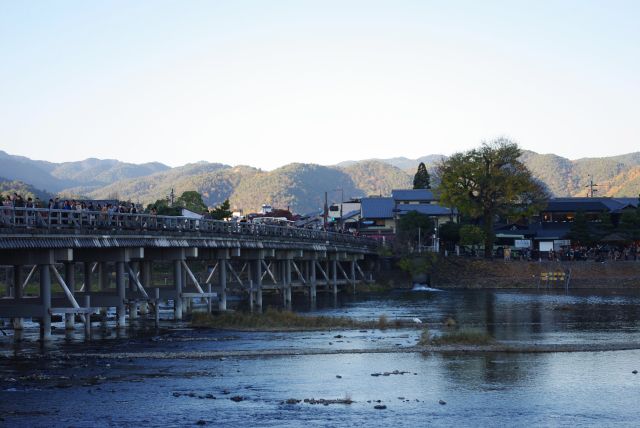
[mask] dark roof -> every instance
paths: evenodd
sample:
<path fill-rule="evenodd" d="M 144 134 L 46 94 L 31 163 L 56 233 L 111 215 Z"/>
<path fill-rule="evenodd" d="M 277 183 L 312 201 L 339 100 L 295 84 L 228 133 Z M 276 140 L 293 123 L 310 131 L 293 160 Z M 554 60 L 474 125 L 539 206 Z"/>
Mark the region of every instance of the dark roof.
<path fill-rule="evenodd" d="M 538 225 L 536 233 L 535 239 L 565 239 L 571 228 L 571 223 L 546 223 Z"/>
<path fill-rule="evenodd" d="M 575 197 L 573 198 L 553 198 L 549 200 L 546 207 L 543 211 L 552 212 L 576 212 L 580 211 L 591 212 L 619 212 L 625 208 L 638 206 L 638 202 L 637 198 L 608 198 L 604 197 L 598 198 Z"/>
<path fill-rule="evenodd" d="M 426 215 L 439 216 L 450 215 L 452 214 L 452 210 L 446 207 L 441 206 L 436 204 L 398 204 L 399 215 L 402 215 L 412 211 L 415 211 Z"/>
<path fill-rule="evenodd" d="M 425 189 L 393 189 L 392 192 L 392 198 L 396 201 L 431 201 L 435 200 L 433 193 L 429 190 Z"/>
<path fill-rule="evenodd" d="M 370 197 L 366 198 L 363 198 L 361 202 L 361 210 L 363 218 L 393 218 L 394 200 L 389 197 Z"/>

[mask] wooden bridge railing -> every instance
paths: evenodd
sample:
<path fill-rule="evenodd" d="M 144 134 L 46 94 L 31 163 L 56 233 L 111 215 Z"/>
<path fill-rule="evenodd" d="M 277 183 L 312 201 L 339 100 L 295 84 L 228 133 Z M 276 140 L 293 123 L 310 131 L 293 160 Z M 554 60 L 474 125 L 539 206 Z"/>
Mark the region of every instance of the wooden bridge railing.
<path fill-rule="evenodd" d="M 231 222 L 207 219 L 197 219 L 185 217 L 165 216 L 140 213 L 131 214 L 127 213 L 32 208 L 10 207 L 0 206 L 0 233 L 13 232 L 24 230 L 30 233 L 68 231 L 84 233 L 107 232 L 113 233 L 118 231 L 129 232 L 176 232 L 206 235 L 255 238 L 268 237 L 350 244 L 369 247 L 377 247 L 377 241 L 347 234 L 292 227 L 249 223 Z"/>

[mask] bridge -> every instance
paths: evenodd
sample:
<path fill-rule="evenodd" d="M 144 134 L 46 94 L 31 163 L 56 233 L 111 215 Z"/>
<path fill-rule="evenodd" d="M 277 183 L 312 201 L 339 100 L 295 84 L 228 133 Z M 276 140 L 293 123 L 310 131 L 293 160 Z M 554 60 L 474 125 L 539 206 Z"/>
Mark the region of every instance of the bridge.
<path fill-rule="evenodd" d="M 232 293 L 247 297 L 252 310 L 262 308 L 263 292 L 281 294 L 284 307 L 290 307 L 294 290 L 306 293 L 313 304 L 319 291 L 336 294 L 341 290 L 354 290 L 358 282 L 371 280 L 377 245 L 376 241 L 345 234 L 298 228 L 157 215 L 26 208 L 0 207 L 0 265 L 4 272 L 5 293 L 0 299 L 0 318 L 11 318 L 15 330 L 23 329 L 24 318 L 40 319 L 40 333 L 43 340 L 51 339 L 51 315 L 64 314 L 66 329 L 74 329 L 77 316 L 82 319 L 86 334 L 90 337 L 91 315 L 115 307 L 117 326 L 121 328 L 139 317 L 153 317 L 159 322 L 159 301 L 173 301 L 174 320 L 182 320 L 197 299 L 206 302 L 209 312 L 215 304 L 220 311 L 227 310 L 227 296 Z"/>

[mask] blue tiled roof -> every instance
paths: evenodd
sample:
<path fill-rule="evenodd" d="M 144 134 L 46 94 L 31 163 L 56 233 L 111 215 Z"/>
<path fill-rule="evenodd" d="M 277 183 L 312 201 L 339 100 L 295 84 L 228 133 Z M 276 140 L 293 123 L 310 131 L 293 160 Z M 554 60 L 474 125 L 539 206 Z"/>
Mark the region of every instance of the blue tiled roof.
<path fill-rule="evenodd" d="M 393 189 L 392 192 L 392 198 L 397 201 L 432 201 L 435 199 L 432 192 L 426 189 Z"/>
<path fill-rule="evenodd" d="M 385 218 L 393 218 L 394 200 L 389 197 L 370 197 L 368 198 L 362 198 L 361 207 L 362 217 L 367 219 L 374 218 L 380 219 Z"/>
<path fill-rule="evenodd" d="M 452 215 L 452 210 L 446 207 L 434 204 L 398 204 L 398 208 L 401 215 L 405 214 L 411 211 L 415 211 L 426 215 L 437 216 Z"/>

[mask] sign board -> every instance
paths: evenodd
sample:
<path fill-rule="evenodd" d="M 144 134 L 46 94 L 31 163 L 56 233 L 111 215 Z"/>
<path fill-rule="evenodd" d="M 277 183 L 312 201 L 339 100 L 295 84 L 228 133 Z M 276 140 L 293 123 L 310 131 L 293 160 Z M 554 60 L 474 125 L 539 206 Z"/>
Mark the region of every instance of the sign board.
<path fill-rule="evenodd" d="M 539 250 L 542 252 L 546 252 L 553 251 L 553 242 L 551 241 L 540 241 L 539 246 Z"/>
<path fill-rule="evenodd" d="M 557 246 L 567 246 L 571 245 L 571 241 L 569 240 L 554 240 L 554 245 Z"/>
<path fill-rule="evenodd" d="M 514 242 L 515 247 L 518 248 L 531 248 L 531 240 L 525 239 L 516 239 Z"/>

